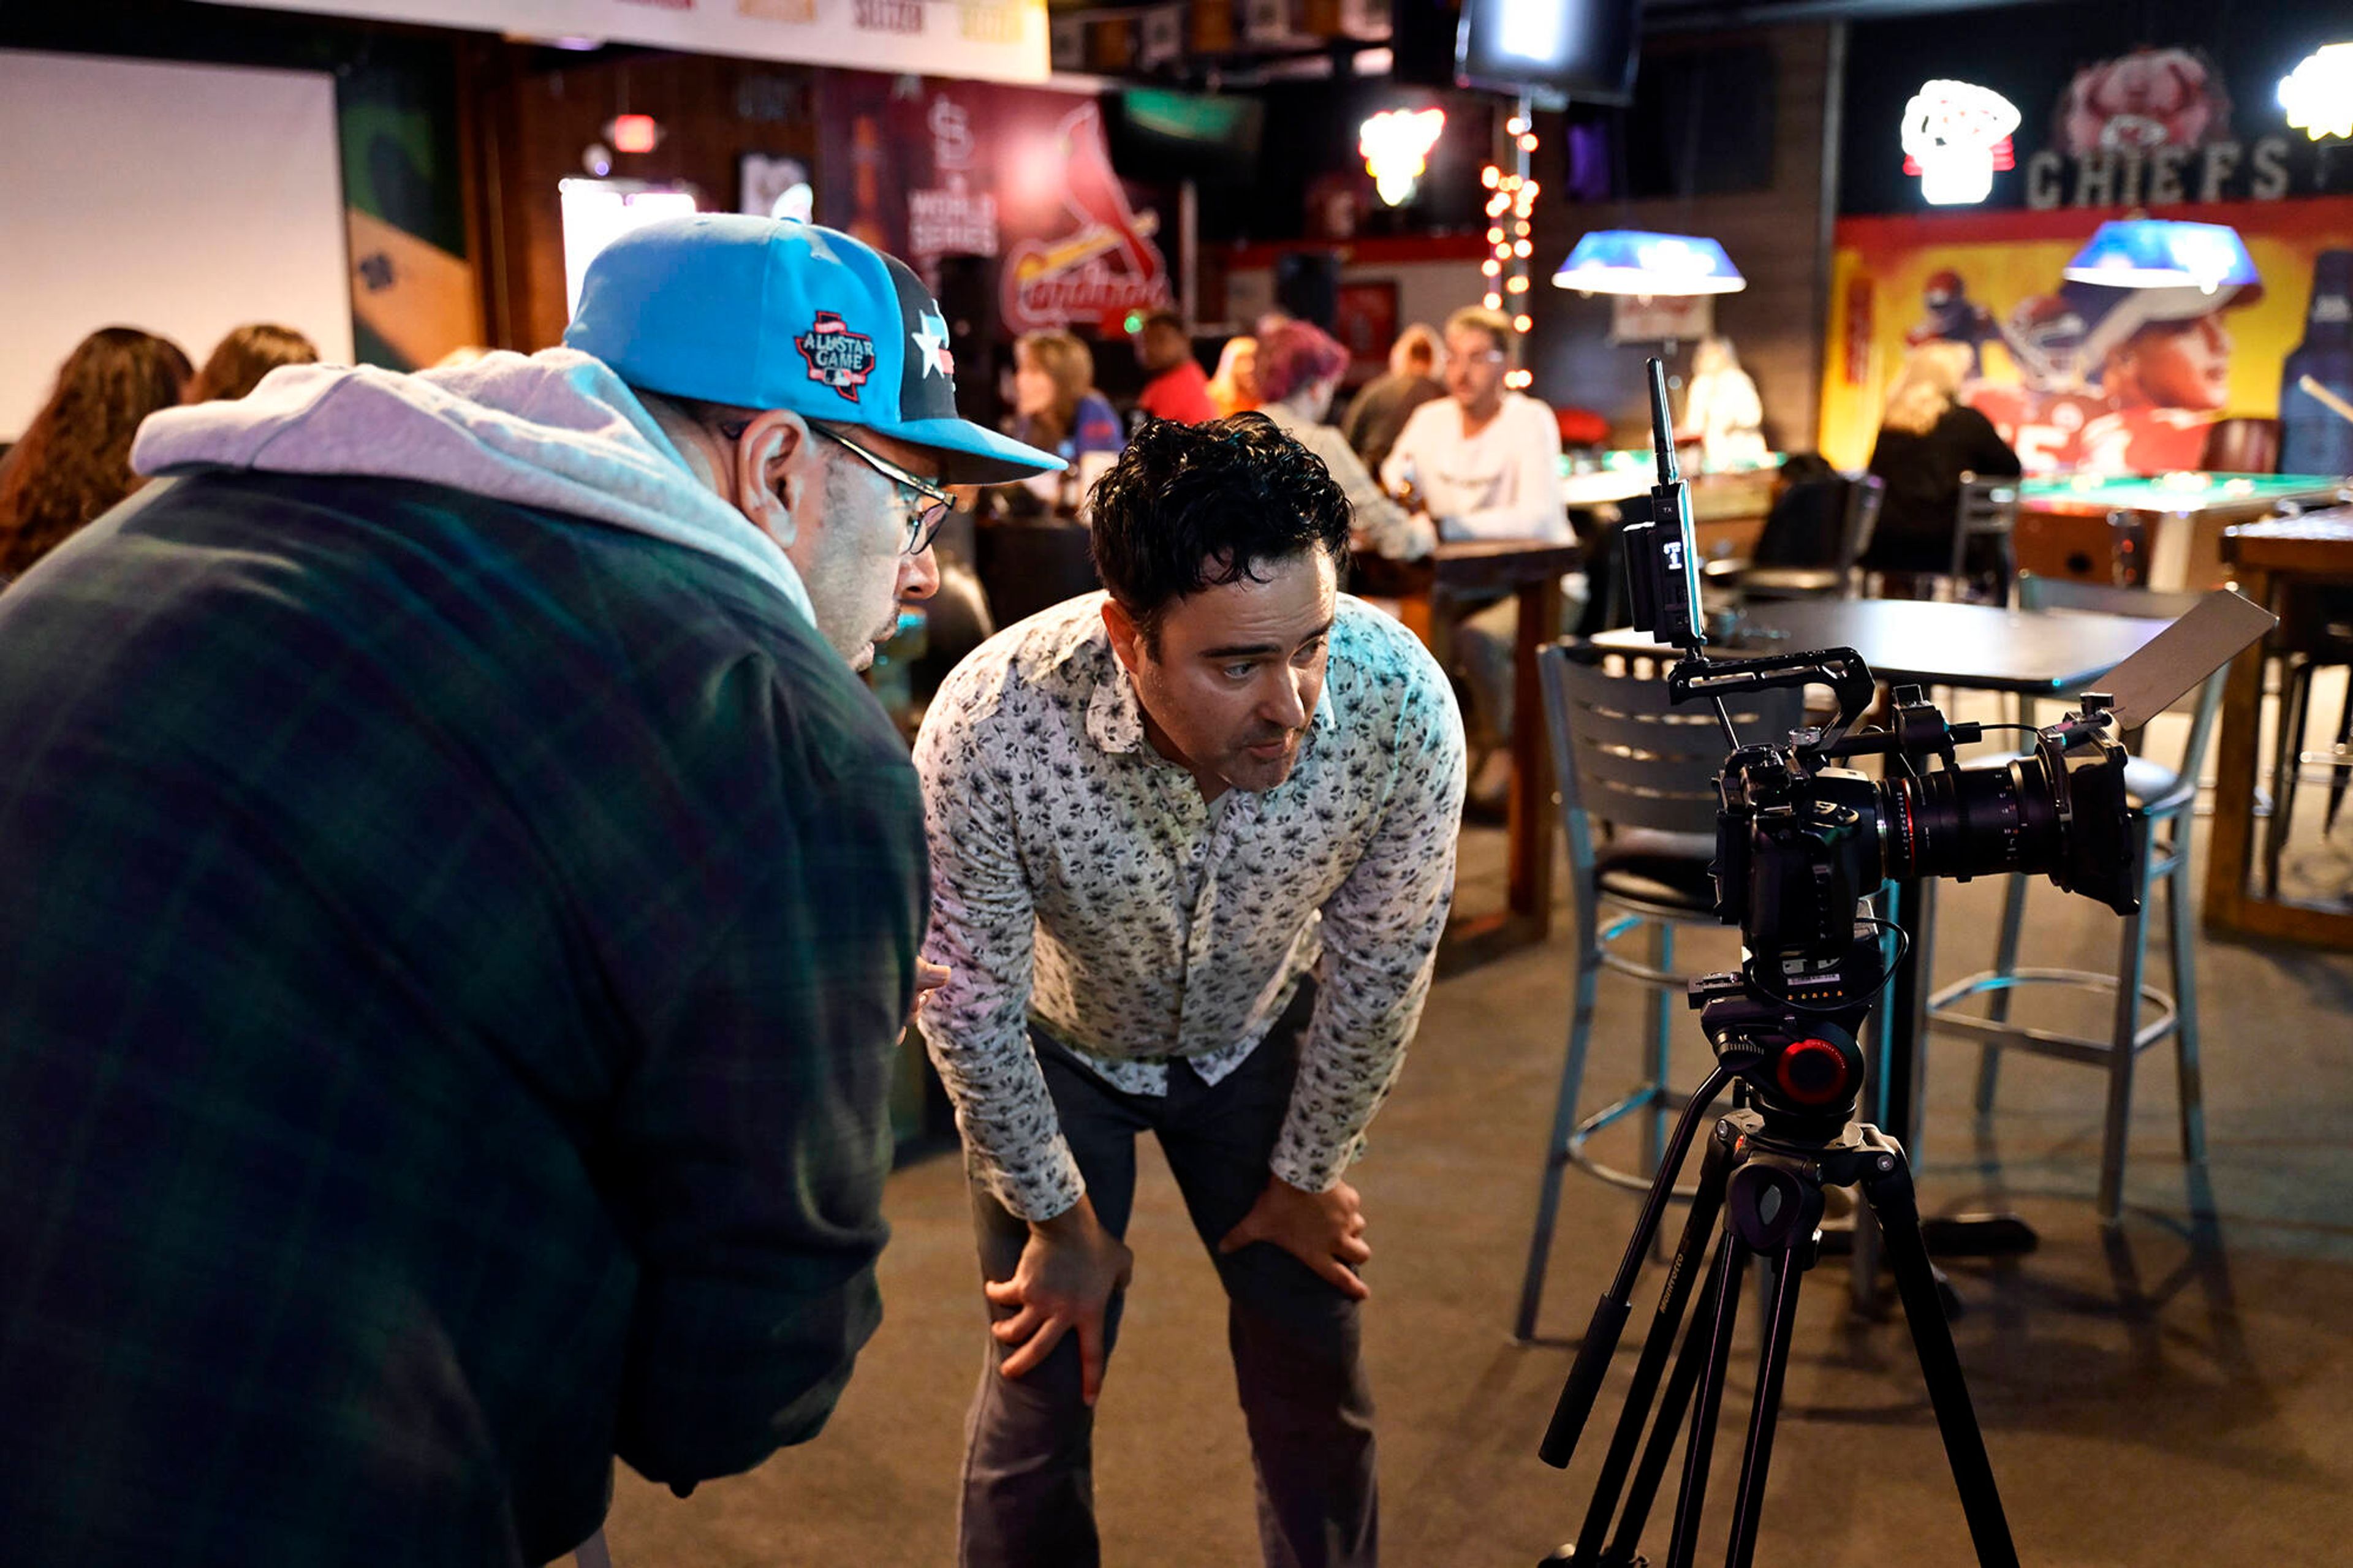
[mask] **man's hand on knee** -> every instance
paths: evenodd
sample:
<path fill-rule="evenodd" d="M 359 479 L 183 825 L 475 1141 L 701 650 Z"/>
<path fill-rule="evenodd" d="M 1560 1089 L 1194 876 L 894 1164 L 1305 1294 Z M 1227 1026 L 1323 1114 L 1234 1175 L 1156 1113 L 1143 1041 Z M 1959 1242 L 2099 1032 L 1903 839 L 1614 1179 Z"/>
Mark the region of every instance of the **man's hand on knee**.
<path fill-rule="evenodd" d="M 1345 1295 L 1359 1301 L 1369 1297 L 1369 1289 L 1355 1270 L 1372 1256 L 1364 1237 L 1366 1225 L 1356 1191 L 1344 1181 L 1324 1193 L 1311 1193 L 1293 1186 L 1279 1177 L 1271 1176 L 1250 1212 L 1221 1240 L 1217 1250 L 1222 1256 L 1263 1240 L 1293 1254 Z"/>
<path fill-rule="evenodd" d="M 1082 1195 L 1075 1206 L 1051 1220 L 1030 1223 L 1030 1235 L 1010 1280 L 984 1282 L 985 1296 L 996 1307 L 1014 1309 L 1013 1315 L 991 1324 L 992 1335 L 1008 1350 L 999 1365 L 1003 1376 L 1019 1378 L 1041 1363 L 1066 1332 L 1075 1331 L 1080 1347 L 1082 1400 L 1091 1406 L 1098 1396 L 1104 1369 L 1104 1321 L 1110 1296 L 1131 1280 L 1132 1250 L 1101 1226 L 1088 1199 Z"/>

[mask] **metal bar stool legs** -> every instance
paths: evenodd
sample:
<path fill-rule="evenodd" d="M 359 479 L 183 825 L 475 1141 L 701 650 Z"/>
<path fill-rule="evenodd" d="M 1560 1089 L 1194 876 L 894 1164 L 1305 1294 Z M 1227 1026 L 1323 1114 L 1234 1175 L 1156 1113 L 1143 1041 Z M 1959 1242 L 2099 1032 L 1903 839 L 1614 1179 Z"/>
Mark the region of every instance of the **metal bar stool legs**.
<path fill-rule="evenodd" d="M 1565 1171 L 1571 1159 L 1571 1140 L 1577 1131 L 1576 1112 L 1597 1005 L 1603 952 L 1602 938 L 1596 926 L 1597 910 L 1590 897 L 1579 897 L 1579 941 L 1570 1030 L 1540 1188 L 1537 1209 L 1514 1331 L 1515 1339 L 1525 1341 L 1534 1335 Z"/>
<path fill-rule="evenodd" d="M 2104 1224 L 2118 1219 L 2130 1127 L 2130 1102 L 2137 1055 L 2170 1034 L 2174 1038 L 2179 1078 L 2179 1129 L 2184 1160 L 2195 1163 L 2206 1159 L 2196 1005 L 2195 899 L 2189 875 L 2187 820 L 2190 802 L 2142 820 L 2142 910 L 2122 920 L 2116 973 L 2051 968 L 2020 968 L 2015 963 L 2027 879 L 2014 877 L 2006 896 L 2002 934 L 1995 968 L 1948 984 L 1931 998 L 1930 1014 L 1936 1027 L 1978 1037 L 1982 1047 L 1975 1098 L 1979 1117 L 1990 1115 L 1997 1089 L 2000 1050 L 2021 1049 L 2104 1068 L 2108 1076 L 2095 1208 Z M 2112 1025 L 2106 1040 L 2097 1040 L 2011 1026 L 2008 1020 L 2009 993 L 2027 983 L 2086 985 L 2114 993 Z M 2161 890 L 2168 902 L 2165 931 L 2174 991 L 2169 994 L 2150 983 L 2146 969 L 2151 899 Z M 1959 1013 L 1957 1005 L 1980 993 L 1988 996 L 1987 1017 Z M 2156 1016 L 2142 1023 L 2144 1003 Z M 2170 837 L 2159 844 L 2160 827 Z"/>
<path fill-rule="evenodd" d="M 1676 1013 L 1671 998 L 1683 993 L 1687 978 L 1673 973 L 1674 930 L 1666 918 L 1580 908 L 1580 931 L 1595 931 L 1596 916 L 1609 921 L 1582 944 L 1578 954 L 1572 1019 L 1514 1332 L 1522 1342 L 1534 1337 L 1565 1173 L 1571 1165 L 1630 1191 L 1647 1191 L 1651 1177 L 1602 1164 L 1585 1152 L 1587 1140 L 1629 1116 L 1641 1116 L 1644 1171 L 1655 1171 L 1665 1141 L 1668 1120 L 1681 1112 L 1688 1098 L 1669 1086 L 1669 1058 Z M 1650 990 L 1647 1081 L 1581 1121 L 1577 1115 L 1598 1001 L 1598 982 L 1605 968 L 1641 983 Z M 1610 944 L 1640 926 L 1650 927 L 1645 963 L 1637 963 L 1610 950 Z"/>
<path fill-rule="evenodd" d="M 2184 1161 L 2201 1165 L 2209 1157 L 2203 1115 L 2195 945 L 2198 896 L 2192 881 L 2189 851 L 2190 816 L 2187 811 L 2172 822 L 2171 867 L 2166 874 L 2170 966 L 2177 1010 L 2176 1046 L 2179 1131 Z"/>
<path fill-rule="evenodd" d="M 1651 1090 L 1663 1091 L 1668 1083 L 1674 1014 L 1667 990 L 1652 989 L 1649 1001 L 1651 1033 L 1648 1086 Z M 1648 1095 L 1649 1108 L 1642 1123 L 1641 1168 L 1646 1184 L 1651 1173 L 1655 1173 L 1669 1131 L 1669 1096 L 1662 1091 Z M 1662 973 L 1673 973 L 1674 931 L 1670 922 L 1659 921 L 1651 924 L 1650 947 L 1651 967 Z"/>

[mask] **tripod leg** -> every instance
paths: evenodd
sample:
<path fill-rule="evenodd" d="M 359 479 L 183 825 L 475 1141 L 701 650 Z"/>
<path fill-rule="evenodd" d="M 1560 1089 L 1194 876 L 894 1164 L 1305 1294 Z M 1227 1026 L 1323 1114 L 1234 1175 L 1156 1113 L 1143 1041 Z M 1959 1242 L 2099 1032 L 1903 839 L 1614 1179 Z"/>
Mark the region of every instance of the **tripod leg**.
<path fill-rule="evenodd" d="M 1706 1362 L 1702 1369 L 1686 1441 L 1682 1485 L 1678 1499 L 1666 1568 L 1692 1568 L 1704 1505 L 1725 1372 L 1749 1251 L 1736 1236 L 1727 1231 L 1719 1247 L 1711 1285 L 1715 1310 Z"/>
<path fill-rule="evenodd" d="M 1716 1313 L 1717 1269 L 1712 1263 L 1709 1279 L 1693 1309 L 1693 1316 L 1653 1422 L 1607 1555 L 1596 1560 L 1613 1564 L 1631 1563 L 1638 1560 L 1641 1536 L 1668 1467 L 1706 1353 L 1713 1342 L 1712 1328 Z"/>
<path fill-rule="evenodd" d="M 1560 1469 L 1567 1467 L 1630 1311 L 1631 1292 L 1699 1121 L 1712 1100 L 1725 1089 L 1733 1074 L 1721 1064 L 1712 1071 L 1682 1114 L 1646 1198 L 1617 1274 L 1598 1304 L 1538 1450 L 1542 1461 Z"/>
<path fill-rule="evenodd" d="M 1796 1250 L 1783 1250 L 1774 1260 L 1776 1287 L 1760 1355 L 1760 1379 L 1752 1403 L 1751 1421 L 1740 1474 L 1726 1561 L 1727 1568 L 1751 1568 L 1800 1288 L 1807 1268 Z"/>
<path fill-rule="evenodd" d="M 1936 1277 L 1922 1235 L 1911 1174 L 1900 1149 L 1892 1145 L 1865 1163 L 1864 1194 L 1880 1222 L 1886 1256 L 1897 1287 L 1981 1568 L 2017 1568 L 2018 1559 L 1936 1286 Z"/>
<path fill-rule="evenodd" d="M 1675 1342 L 1707 1243 L 1722 1205 L 1723 1185 L 1731 1157 L 1734 1137 L 1729 1123 L 1719 1120 L 1711 1136 L 1690 1208 L 1577 1544 L 1577 1562 L 1589 1563 L 1597 1559 L 1649 1415 L 1667 1356 Z M 1655 1426 L 1670 1436 L 1681 1415 L 1690 1383 L 1684 1379 L 1683 1395 L 1670 1394 L 1672 1408 L 1661 1410 Z M 1700 1315 L 1713 1317 L 1712 1308 L 1703 1300 Z M 1680 1361 L 1675 1376 L 1683 1376 Z"/>

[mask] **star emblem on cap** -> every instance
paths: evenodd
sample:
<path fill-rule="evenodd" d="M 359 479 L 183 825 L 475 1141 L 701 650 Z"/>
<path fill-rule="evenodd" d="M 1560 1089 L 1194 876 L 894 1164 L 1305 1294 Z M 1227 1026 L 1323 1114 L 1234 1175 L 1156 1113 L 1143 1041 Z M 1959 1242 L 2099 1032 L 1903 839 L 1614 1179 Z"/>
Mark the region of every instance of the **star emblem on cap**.
<path fill-rule="evenodd" d="M 924 312 L 919 318 L 919 329 L 909 333 L 923 368 L 923 374 L 926 378 L 935 373 L 945 378 L 953 378 L 954 361 L 948 350 L 948 332 L 944 317 L 934 312 Z"/>

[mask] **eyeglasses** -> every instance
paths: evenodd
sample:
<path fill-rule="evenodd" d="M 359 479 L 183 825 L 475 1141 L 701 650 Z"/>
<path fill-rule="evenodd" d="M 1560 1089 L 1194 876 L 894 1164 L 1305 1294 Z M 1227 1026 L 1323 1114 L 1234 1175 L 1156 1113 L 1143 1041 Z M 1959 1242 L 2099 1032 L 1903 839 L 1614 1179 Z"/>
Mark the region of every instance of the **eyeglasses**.
<path fill-rule="evenodd" d="M 909 531 L 902 552 L 919 557 L 930 545 L 955 503 L 951 495 L 825 425 L 812 422 L 809 427 L 850 451 L 901 489 L 908 511 Z"/>
<path fill-rule="evenodd" d="M 810 421 L 807 428 L 848 449 L 877 472 L 893 483 L 907 511 L 908 531 L 902 553 L 918 557 L 927 551 L 955 503 L 951 495 L 822 423 Z M 720 433 L 730 440 L 739 440 L 749 425 L 748 420 L 720 426 Z"/>

